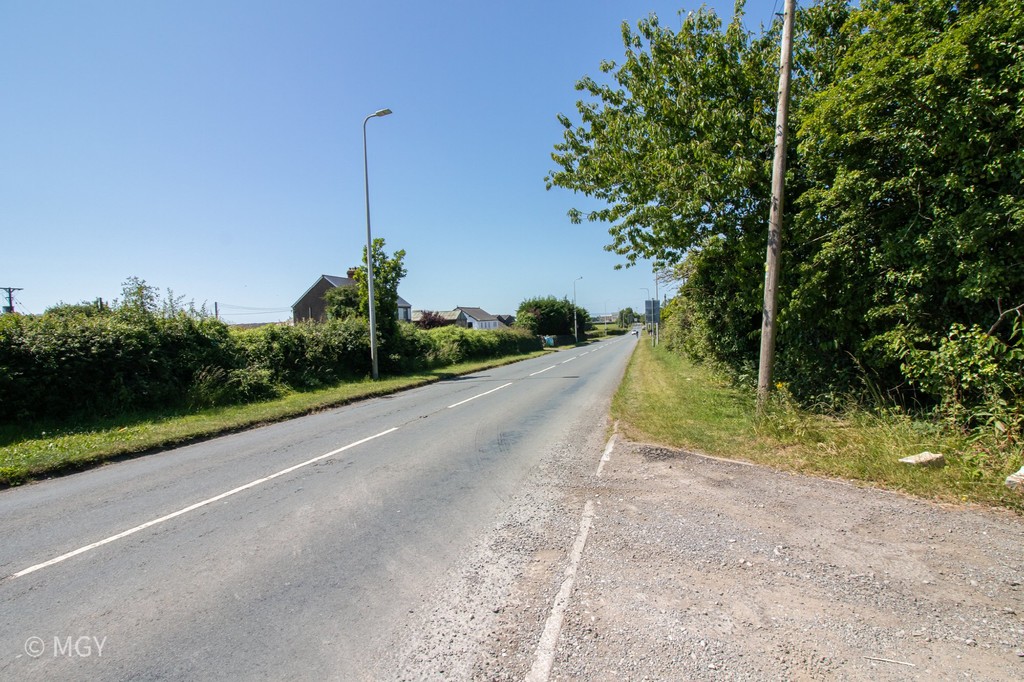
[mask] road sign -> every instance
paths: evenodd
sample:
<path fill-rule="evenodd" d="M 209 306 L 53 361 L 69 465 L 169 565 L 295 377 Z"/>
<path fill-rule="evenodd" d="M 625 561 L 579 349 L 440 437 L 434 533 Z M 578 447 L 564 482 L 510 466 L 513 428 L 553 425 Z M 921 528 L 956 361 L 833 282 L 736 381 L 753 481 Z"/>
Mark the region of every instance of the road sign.
<path fill-rule="evenodd" d="M 645 301 L 645 319 L 647 324 L 660 324 L 660 302 L 656 299 L 650 299 Z"/>

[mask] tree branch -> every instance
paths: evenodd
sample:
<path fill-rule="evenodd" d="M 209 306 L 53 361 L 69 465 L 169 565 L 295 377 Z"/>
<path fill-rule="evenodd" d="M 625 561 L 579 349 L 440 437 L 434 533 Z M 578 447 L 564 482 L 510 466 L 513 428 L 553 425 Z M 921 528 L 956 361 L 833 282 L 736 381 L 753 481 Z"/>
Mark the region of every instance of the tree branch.
<path fill-rule="evenodd" d="M 1002 323 L 1006 317 L 1015 313 L 1019 315 L 1024 311 L 1024 303 L 1013 308 L 1001 312 L 1000 316 L 987 332 L 989 336 L 993 335 L 994 333 Z"/>

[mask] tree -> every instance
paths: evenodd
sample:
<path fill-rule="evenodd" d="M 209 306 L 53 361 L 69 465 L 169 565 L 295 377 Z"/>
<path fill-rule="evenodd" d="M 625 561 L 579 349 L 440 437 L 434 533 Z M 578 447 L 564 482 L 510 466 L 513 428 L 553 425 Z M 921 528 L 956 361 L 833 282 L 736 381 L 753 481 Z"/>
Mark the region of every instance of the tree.
<path fill-rule="evenodd" d="M 558 299 L 553 296 L 525 299 L 517 309 L 515 326 L 526 330 L 535 335 L 551 336 L 572 335 L 574 328 L 574 317 L 581 338 L 585 338 L 585 331 L 591 328 L 589 313 L 584 309 L 575 306 L 566 298 Z"/>
<path fill-rule="evenodd" d="M 576 86 L 592 99 L 576 103 L 581 122 L 577 127 L 565 116 L 558 116 L 565 133 L 552 156 L 559 168 L 547 177 L 548 187 L 559 186 L 605 201 L 608 206 L 585 215 L 588 220 L 608 223 L 612 241 L 606 248 L 625 257 L 627 267 L 642 259 L 653 259 L 656 272 L 688 259 L 698 274 L 680 294 L 690 296 L 694 333 L 706 333 L 716 341 L 699 344 L 727 366 L 740 367 L 756 360 L 762 307 L 763 261 L 769 209 L 777 78 L 779 21 L 755 38 L 742 27 L 743 2 L 737 2 L 735 17 L 726 27 L 712 11 L 702 9 L 688 15 L 677 32 L 661 27 L 655 15 L 639 22 L 635 31 L 623 24 L 625 58 L 621 66 L 605 61 L 600 68 L 613 82 L 602 84 L 586 76 Z M 804 18 L 800 46 L 832 35 L 817 24 L 829 27 L 842 20 L 843 12 L 826 13 L 846 3 L 828 0 L 814 13 L 815 23 Z M 794 98 L 811 87 L 798 68 L 793 87 Z M 580 223 L 584 213 L 574 209 L 569 219 Z"/>
<path fill-rule="evenodd" d="M 153 317 L 160 308 L 160 298 L 158 290 L 154 287 L 147 284 L 145 280 L 136 276 L 130 276 L 122 285 L 122 297 L 120 301 L 115 300 L 115 308 L 120 315 L 124 316 L 142 318 Z"/>
<path fill-rule="evenodd" d="M 375 316 L 378 330 L 385 339 L 394 336 L 398 322 L 398 285 L 407 273 L 403 263 L 406 252 L 402 250 L 397 251 L 389 258 L 384 254 L 385 240 L 381 238 L 373 238 Z M 363 252 L 363 264 L 354 271 L 353 278 L 357 283 L 359 294 L 359 305 L 362 316 L 369 318 L 369 301 L 366 252 L 365 246 Z"/>
<path fill-rule="evenodd" d="M 933 394 L 953 356 L 988 367 L 981 357 L 1008 357 L 1024 350 L 1018 328 L 1009 322 L 1024 302 L 1024 117 L 1024 12 L 1015 0 L 863 0 L 856 9 L 838 0 L 823 0 L 797 13 L 786 200 L 793 209 L 783 231 L 783 272 L 780 298 L 777 375 L 800 397 L 844 393 L 863 385 L 899 394 L 912 383 Z M 627 54 L 622 65 L 602 63 L 608 84 L 586 77 L 576 86 L 591 98 L 578 104 L 579 125 L 560 116 L 565 132 L 552 157 L 559 166 L 547 182 L 606 201 L 607 206 L 585 217 L 610 224 L 610 249 L 626 257 L 627 265 L 652 257 L 656 266 L 676 266 L 681 286 L 669 314 L 678 346 L 745 373 L 757 358 L 778 44 L 775 26 L 753 38 L 739 27 L 742 2 L 728 27 L 706 10 L 690 14 L 677 33 L 661 28 L 654 17 L 622 31 Z M 1013 377 L 993 381 L 989 400 L 1019 401 Z"/>
<path fill-rule="evenodd" d="M 342 320 L 363 317 L 364 314 L 360 307 L 360 295 L 358 286 L 348 286 L 336 287 L 327 291 L 324 296 L 326 317 L 330 320 Z"/>
<path fill-rule="evenodd" d="M 857 358 L 885 388 L 903 383 L 902 361 L 914 347 L 938 348 L 955 324 L 988 328 L 1004 309 L 1024 303 L 1024 119 L 1024 13 L 1016 0 L 922 0 L 912 3 L 866 0 L 846 29 L 849 44 L 832 85 L 808 99 L 806 119 L 798 134 L 802 156 L 813 186 L 799 201 L 801 239 L 815 247 L 804 254 L 789 313 L 791 333 L 801 329 Z M 1010 326 L 1000 330 L 1008 341 Z M 808 347 L 815 339 L 799 340 Z"/>
<path fill-rule="evenodd" d="M 770 114 L 775 104 L 776 29 L 752 41 L 741 23 L 743 2 L 737 2 L 737 14 L 723 32 L 719 17 L 703 8 L 687 16 L 678 33 L 661 27 L 655 15 L 639 22 L 635 32 L 625 23 L 622 29 L 626 54 L 624 63 L 602 62 L 601 71 L 612 76 L 612 84 L 603 84 L 587 76 L 575 86 L 597 101 L 576 103 L 582 123 L 577 127 L 564 114 L 558 117 L 564 128 L 563 142 L 556 144 L 552 157 L 559 167 L 547 176 L 548 187 L 557 186 L 603 200 L 609 205 L 586 215 L 587 220 L 608 223 L 613 242 L 605 248 L 624 256 L 629 266 L 642 257 L 669 264 L 677 262 L 685 252 L 720 234 L 731 240 L 753 231 L 760 235 L 766 218 L 774 128 Z M 573 209 L 569 218 L 580 223 L 583 213 Z"/>

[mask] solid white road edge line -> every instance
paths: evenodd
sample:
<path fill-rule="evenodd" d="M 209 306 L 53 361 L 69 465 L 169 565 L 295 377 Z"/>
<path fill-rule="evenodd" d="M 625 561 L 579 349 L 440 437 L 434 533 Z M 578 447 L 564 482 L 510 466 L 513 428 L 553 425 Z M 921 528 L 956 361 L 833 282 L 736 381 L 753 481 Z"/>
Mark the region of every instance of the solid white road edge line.
<path fill-rule="evenodd" d="M 39 564 L 29 567 L 11 575 L 7 579 L 18 578 L 123 538 L 145 529 L 172 519 L 266 482 L 380 437 L 396 431 L 398 426 L 387 430 L 282 470 L 184 508 L 91 544 L 82 547 Z"/>
<path fill-rule="evenodd" d="M 618 435 L 617 433 L 613 433 L 607 444 L 600 461 L 596 473 L 597 478 L 601 476 L 603 467 L 606 462 L 610 461 L 611 457 Z"/>
<path fill-rule="evenodd" d="M 511 385 L 515 382 L 508 382 L 508 383 L 493 389 L 448 406 L 448 409 L 450 409 L 461 405 L 499 390 Z"/>
<path fill-rule="evenodd" d="M 555 599 L 536 650 L 534 663 L 526 678 L 526 682 L 546 682 L 549 678 L 554 659 L 555 650 L 574 583 L 577 570 L 594 517 L 594 504 L 592 500 L 588 500 L 585 505 L 578 535 L 570 552 L 569 563 L 565 570 L 565 578 Z"/>

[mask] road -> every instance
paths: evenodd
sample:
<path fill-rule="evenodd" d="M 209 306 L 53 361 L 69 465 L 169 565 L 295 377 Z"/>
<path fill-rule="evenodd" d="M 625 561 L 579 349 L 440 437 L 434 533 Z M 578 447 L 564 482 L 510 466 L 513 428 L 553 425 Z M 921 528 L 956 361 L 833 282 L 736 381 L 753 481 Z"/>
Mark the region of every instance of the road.
<path fill-rule="evenodd" d="M 523 504 L 526 481 L 564 452 L 597 460 L 607 406 L 637 340 L 627 336 L 257 429 L 0 493 L 0 618 L 0 679 L 366 679 L 381 676 L 381 651 L 409 637 L 410 616 L 438 599 L 437 586 L 491 531 L 510 503 Z"/>

